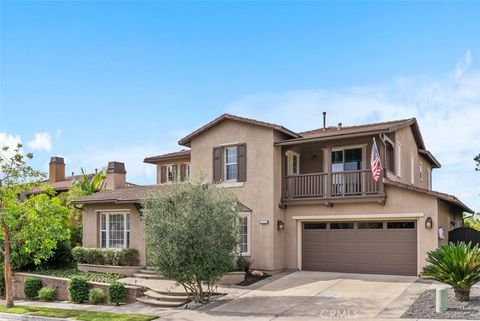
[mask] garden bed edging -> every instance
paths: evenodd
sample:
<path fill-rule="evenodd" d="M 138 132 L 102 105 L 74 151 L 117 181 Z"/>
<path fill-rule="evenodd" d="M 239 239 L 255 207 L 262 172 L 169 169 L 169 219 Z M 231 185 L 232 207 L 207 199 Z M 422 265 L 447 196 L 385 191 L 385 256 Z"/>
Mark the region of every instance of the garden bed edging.
<path fill-rule="evenodd" d="M 137 273 L 142 269 L 145 267 L 141 266 L 121 266 L 103 265 L 93 264 L 77 263 L 77 268 L 79 271 L 86 272 L 94 272 L 115 273 L 119 273 L 123 274 L 127 276 L 131 276 L 136 273 Z"/>
<path fill-rule="evenodd" d="M 214 284 L 218 285 L 233 285 L 241 282 L 245 280 L 245 272 L 241 271 L 234 271 L 228 273 L 224 275 Z"/>

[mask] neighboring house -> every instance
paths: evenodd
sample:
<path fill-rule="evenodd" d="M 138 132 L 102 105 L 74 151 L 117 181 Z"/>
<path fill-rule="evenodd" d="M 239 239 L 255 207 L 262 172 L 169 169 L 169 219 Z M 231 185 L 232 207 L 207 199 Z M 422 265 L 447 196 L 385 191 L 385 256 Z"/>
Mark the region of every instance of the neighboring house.
<path fill-rule="evenodd" d="M 184 179 L 201 172 L 206 182 L 215 182 L 221 187 L 234 189 L 241 203 L 241 253 L 254 259 L 254 268 L 274 272 L 284 270 L 300 270 L 417 275 L 425 263 L 426 253 L 448 242 L 448 231 L 463 224 L 463 212 L 474 212 L 454 196 L 432 191 L 432 170 L 441 166 L 426 148 L 415 118 L 350 127 L 343 126 L 325 127 L 315 130 L 296 133 L 282 126 L 236 116 L 224 114 L 180 140 L 179 144 L 191 149 L 179 152 L 146 158 L 144 162 L 157 164 L 157 186 L 127 187 L 125 183 L 125 170 L 122 163 L 111 162 L 107 171 L 107 190 L 75 201 L 84 204 L 84 245 L 94 247 L 133 247 L 139 249 L 142 263 L 146 264 L 146 253 L 142 220 L 139 214 L 139 202 L 148 190 L 165 188 L 169 181 L 177 177 Z M 370 155 L 374 137 L 384 169 L 378 182 L 373 181 L 370 165 Z"/>

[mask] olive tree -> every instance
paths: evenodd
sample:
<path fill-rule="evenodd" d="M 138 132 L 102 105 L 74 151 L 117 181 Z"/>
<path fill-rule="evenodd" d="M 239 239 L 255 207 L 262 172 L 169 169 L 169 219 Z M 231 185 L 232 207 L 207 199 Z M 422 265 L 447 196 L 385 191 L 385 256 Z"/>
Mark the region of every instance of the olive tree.
<path fill-rule="evenodd" d="M 143 207 L 142 212 L 145 217 L 146 237 L 149 264 L 165 277 L 175 280 L 184 287 L 188 295 L 194 302 L 201 303 L 208 301 L 212 293 L 214 282 L 232 269 L 233 262 L 232 257 L 238 243 L 238 218 L 237 199 L 234 193 L 226 189 L 210 184 L 202 184 L 198 182 L 174 183 L 163 189 L 152 192 L 142 202 Z"/>

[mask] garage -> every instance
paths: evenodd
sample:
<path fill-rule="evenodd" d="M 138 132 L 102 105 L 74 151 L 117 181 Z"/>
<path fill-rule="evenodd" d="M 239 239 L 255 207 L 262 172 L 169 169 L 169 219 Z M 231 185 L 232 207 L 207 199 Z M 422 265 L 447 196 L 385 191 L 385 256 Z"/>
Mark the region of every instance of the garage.
<path fill-rule="evenodd" d="M 391 274 L 400 275 L 417 275 L 417 225 L 415 221 L 364 221 L 360 222 L 302 222 L 302 270 L 356 273 Z"/>

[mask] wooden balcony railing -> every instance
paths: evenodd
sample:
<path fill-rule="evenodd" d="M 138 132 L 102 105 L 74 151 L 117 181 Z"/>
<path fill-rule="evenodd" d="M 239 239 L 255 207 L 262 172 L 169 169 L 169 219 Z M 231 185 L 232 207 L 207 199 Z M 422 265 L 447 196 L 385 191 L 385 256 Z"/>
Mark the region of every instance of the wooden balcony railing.
<path fill-rule="evenodd" d="M 370 169 L 362 170 L 325 173 L 319 173 L 292 175 L 284 177 L 284 195 L 283 199 L 288 200 L 306 198 L 339 198 L 371 195 L 375 195 L 381 193 L 381 178 L 377 183 L 373 179 L 372 174 Z"/>

